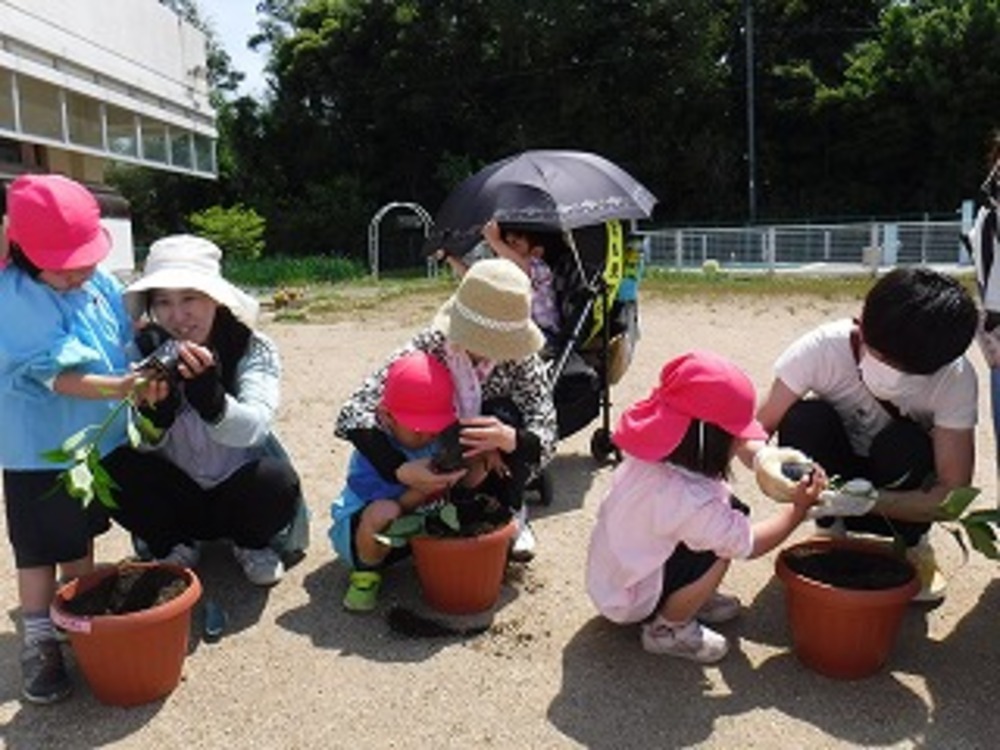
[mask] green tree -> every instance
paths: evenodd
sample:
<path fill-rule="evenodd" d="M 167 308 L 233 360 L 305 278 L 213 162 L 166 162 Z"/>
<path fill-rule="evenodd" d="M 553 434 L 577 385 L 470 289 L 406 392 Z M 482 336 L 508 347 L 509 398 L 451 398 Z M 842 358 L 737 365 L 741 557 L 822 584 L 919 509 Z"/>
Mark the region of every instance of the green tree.
<path fill-rule="evenodd" d="M 187 219 L 196 233 L 216 243 L 223 251 L 225 255 L 242 260 L 254 260 L 261 256 L 264 246 L 263 238 L 266 222 L 256 211 L 241 204 L 237 204 L 231 207 L 214 206 L 192 214 Z"/>

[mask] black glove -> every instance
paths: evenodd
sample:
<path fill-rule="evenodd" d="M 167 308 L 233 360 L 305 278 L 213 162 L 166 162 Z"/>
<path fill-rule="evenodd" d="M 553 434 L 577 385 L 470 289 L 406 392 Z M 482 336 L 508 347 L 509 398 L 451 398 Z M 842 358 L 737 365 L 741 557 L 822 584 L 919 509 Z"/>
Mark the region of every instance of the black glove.
<path fill-rule="evenodd" d="M 180 405 L 180 392 L 175 385 L 171 384 L 167 397 L 155 404 L 142 404 L 139 409 L 140 413 L 149 419 L 155 427 L 164 430 L 168 429 L 173 423 Z"/>
<path fill-rule="evenodd" d="M 214 424 L 221 418 L 225 408 L 225 398 L 226 394 L 220 379 L 220 372 L 217 366 L 213 365 L 194 378 L 184 381 L 184 391 L 188 402 L 199 414 L 204 421 Z"/>

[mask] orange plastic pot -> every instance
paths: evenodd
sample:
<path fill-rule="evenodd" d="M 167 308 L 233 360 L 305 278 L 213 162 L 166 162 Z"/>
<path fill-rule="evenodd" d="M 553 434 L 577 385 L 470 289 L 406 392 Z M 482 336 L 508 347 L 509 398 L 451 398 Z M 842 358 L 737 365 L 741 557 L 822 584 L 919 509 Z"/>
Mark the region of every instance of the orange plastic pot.
<path fill-rule="evenodd" d="M 414 560 L 424 599 L 429 606 L 441 612 L 452 614 L 473 614 L 491 609 L 499 598 L 510 541 L 515 529 L 515 522 L 512 521 L 500 529 L 474 537 L 446 537 L 418 536 L 410 540 Z"/>
<path fill-rule="evenodd" d="M 794 652 L 802 664 L 830 678 L 849 680 L 864 678 L 878 672 L 887 661 L 909 602 L 919 589 L 919 581 L 911 565 L 896 557 L 888 545 L 855 540 L 814 539 L 789 547 L 780 553 L 776 561 L 776 574 L 785 586 L 787 612 Z M 883 559 L 910 567 L 912 575 L 905 583 L 888 588 L 873 590 L 850 589 L 819 582 L 795 572 L 789 565 L 790 556 L 824 551 L 832 549 L 855 550 L 870 556 L 871 564 L 876 565 Z"/>
<path fill-rule="evenodd" d="M 51 609 L 52 620 L 68 633 L 77 663 L 93 693 L 102 703 L 119 706 L 130 706 L 148 703 L 168 695 L 179 683 L 184 660 L 187 654 L 192 610 L 200 598 L 202 589 L 199 578 L 189 569 L 168 565 L 187 580 L 187 588 L 176 598 L 142 611 L 119 615 L 78 616 L 67 611 L 66 604 L 77 596 L 97 585 L 109 576 L 118 574 L 119 566 L 108 566 L 71 581 L 59 589 Z M 159 563 L 135 563 L 130 565 L 150 567 Z"/>

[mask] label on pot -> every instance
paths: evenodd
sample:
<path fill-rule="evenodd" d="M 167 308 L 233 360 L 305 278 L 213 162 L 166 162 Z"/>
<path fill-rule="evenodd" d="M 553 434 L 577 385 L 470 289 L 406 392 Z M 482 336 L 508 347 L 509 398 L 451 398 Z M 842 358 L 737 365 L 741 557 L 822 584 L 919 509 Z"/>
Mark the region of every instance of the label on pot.
<path fill-rule="evenodd" d="M 53 606 L 50 611 L 50 615 L 52 620 L 56 625 L 64 630 L 72 632 L 90 634 L 92 627 L 91 618 L 73 616 Z"/>

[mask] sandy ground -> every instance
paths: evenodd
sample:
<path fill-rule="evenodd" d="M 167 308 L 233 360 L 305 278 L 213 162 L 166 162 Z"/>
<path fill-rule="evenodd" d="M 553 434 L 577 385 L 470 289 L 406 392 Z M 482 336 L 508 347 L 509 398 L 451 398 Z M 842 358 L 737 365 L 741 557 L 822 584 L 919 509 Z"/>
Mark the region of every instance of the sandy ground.
<path fill-rule="evenodd" d="M 162 702 L 127 710 L 100 705 L 81 681 L 69 701 L 49 709 L 23 705 L 18 698 L 18 642 L 14 622 L 16 597 L 12 574 L 0 580 L 0 598 L 9 616 L 0 621 L 0 742 L 6 748 L 208 748 L 473 747 L 879 747 L 994 748 L 1000 721 L 995 705 L 1000 683 L 996 627 L 1000 604 L 994 564 L 979 558 L 964 563 L 956 545 L 939 529 L 933 536 L 951 580 L 948 600 L 934 609 L 910 607 L 888 669 L 875 677 L 854 683 L 829 680 L 803 668 L 790 651 L 782 589 L 773 576 L 774 555 L 733 566 L 725 584 L 749 605 L 743 617 L 723 628 L 735 646 L 723 663 L 710 667 L 644 654 L 635 628 L 612 626 L 596 616 L 582 586 L 587 539 L 611 469 L 595 466 L 588 452 L 592 426 L 563 442 L 553 465 L 556 498 L 550 507 L 532 507 L 540 552 L 527 567 L 512 567 L 487 634 L 466 640 L 411 640 L 390 633 L 383 614 L 394 603 L 420 604 L 413 566 L 404 564 L 388 574 L 379 610 L 369 616 L 348 615 L 340 606 L 346 575 L 327 545 L 328 506 L 342 479 L 349 447 L 332 436 L 333 415 L 351 388 L 432 313 L 433 304 L 395 304 L 350 322 L 327 324 L 265 324 L 282 349 L 286 372 L 280 431 L 303 477 L 312 514 L 312 549 L 276 588 L 265 592 L 246 584 L 226 549 L 212 547 L 200 570 L 208 594 L 223 604 L 230 617 L 228 633 L 217 645 L 193 642 L 180 687 Z M 635 362 L 613 393 L 616 409 L 647 393 L 665 359 L 691 347 L 712 348 L 733 358 L 747 368 L 760 390 L 768 387 L 774 357 L 798 333 L 825 319 L 857 313 L 857 302 L 797 298 L 788 300 L 642 301 L 643 335 Z M 977 480 L 990 504 L 996 496 L 992 436 L 985 422 L 978 431 L 979 470 Z M 774 509 L 742 469 L 736 476 L 737 491 L 761 518 Z M 125 535 L 116 530 L 99 540 L 99 558 L 113 561 L 128 551 Z M 3 544 L 0 567 L 13 572 L 12 556 Z M 809 534 L 803 526 L 792 539 Z"/>

